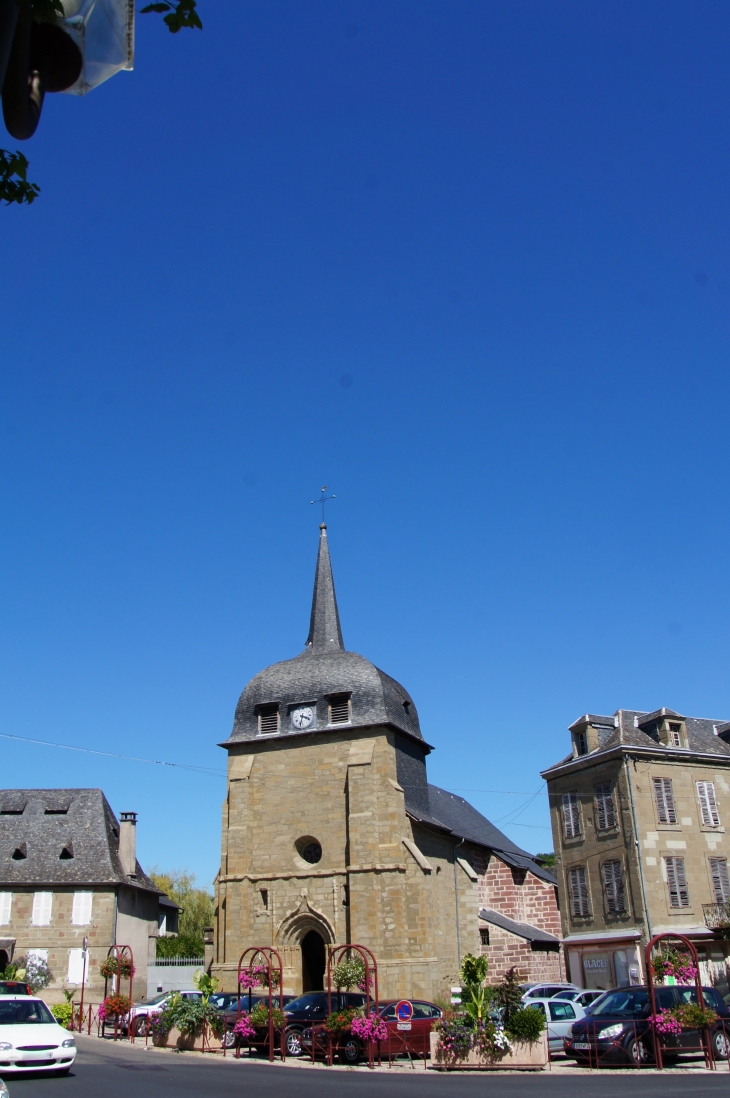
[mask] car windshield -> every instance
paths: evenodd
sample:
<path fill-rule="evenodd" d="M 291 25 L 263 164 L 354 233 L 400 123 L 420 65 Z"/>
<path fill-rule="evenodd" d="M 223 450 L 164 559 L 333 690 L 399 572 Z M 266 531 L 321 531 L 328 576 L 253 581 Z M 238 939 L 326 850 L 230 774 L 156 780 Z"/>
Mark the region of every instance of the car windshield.
<path fill-rule="evenodd" d="M 140 1005 L 155 1005 L 161 1002 L 167 998 L 168 993 L 163 992 L 151 997 L 142 1000 Z"/>
<path fill-rule="evenodd" d="M 321 993 L 304 995 L 287 1004 L 286 1011 L 306 1011 L 321 1005 L 326 1001 L 325 996 Z"/>
<path fill-rule="evenodd" d="M 37 1024 L 55 1024 L 55 1019 L 45 1004 L 40 1000 L 28 998 L 24 1000 L 0 1001 L 0 1025 Z"/>
<path fill-rule="evenodd" d="M 650 1012 L 648 991 L 641 989 L 626 989 L 609 993 L 592 1005 L 591 1012 L 592 1016 L 601 1015 L 616 1017 L 643 1018 L 648 1016 Z"/>

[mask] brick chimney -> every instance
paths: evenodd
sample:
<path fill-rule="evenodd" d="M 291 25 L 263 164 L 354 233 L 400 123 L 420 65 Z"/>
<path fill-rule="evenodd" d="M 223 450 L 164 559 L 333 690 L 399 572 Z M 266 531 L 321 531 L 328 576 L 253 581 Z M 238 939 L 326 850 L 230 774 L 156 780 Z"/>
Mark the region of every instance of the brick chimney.
<path fill-rule="evenodd" d="M 123 870 L 126 875 L 132 877 L 136 876 L 136 834 L 137 814 L 133 812 L 121 812 L 120 819 L 119 854 Z"/>

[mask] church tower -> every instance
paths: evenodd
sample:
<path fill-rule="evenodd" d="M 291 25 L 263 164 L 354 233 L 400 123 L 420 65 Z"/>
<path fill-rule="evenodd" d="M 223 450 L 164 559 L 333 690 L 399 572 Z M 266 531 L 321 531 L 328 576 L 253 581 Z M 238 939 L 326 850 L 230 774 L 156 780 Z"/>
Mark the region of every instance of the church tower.
<path fill-rule="evenodd" d="M 378 960 L 381 997 L 445 995 L 459 970 L 458 953 L 479 952 L 475 875 L 457 870 L 457 837 L 430 815 L 425 756 L 432 750 L 422 737 L 416 707 L 407 690 L 363 657 L 345 649 L 337 606 L 325 524 L 321 525 L 309 633 L 304 650 L 297 657 L 269 666 L 250 681 L 239 698 L 231 737 L 222 745 L 228 752 L 228 792 L 223 808 L 221 869 L 216 881 L 216 937 L 214 971 L 225 989 L 235 990 L 238 957 L 248 946 L 273 945 L 283 954 L 285 992 L 295 993 L 322 988 L 327 946 L 355 941 L 370 947 Z"/>

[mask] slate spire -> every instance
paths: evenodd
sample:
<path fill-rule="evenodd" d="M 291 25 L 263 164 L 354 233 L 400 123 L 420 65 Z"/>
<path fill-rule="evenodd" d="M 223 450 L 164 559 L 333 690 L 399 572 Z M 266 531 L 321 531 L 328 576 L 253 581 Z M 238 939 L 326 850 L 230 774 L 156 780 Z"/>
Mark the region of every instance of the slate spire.
<path fill-rule="evenodd" d="M 336 649 L 345 651 L 340 624 L 326 532 L 326 524 L 322 523 L 320 527 L 320 537 L 315 577 L 309 634 L 305 646 L 314 651 L 322 651 Z"/>

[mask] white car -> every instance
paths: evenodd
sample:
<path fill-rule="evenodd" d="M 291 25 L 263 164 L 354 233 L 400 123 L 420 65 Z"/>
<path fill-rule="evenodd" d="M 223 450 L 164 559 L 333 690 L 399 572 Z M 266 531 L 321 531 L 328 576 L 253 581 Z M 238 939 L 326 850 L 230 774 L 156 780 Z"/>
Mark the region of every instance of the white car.
<path fill-rule="evenodd" d="M 538 999 L 534 998 L 525 1002 L 525 1006 L 540 1009 L 546 1019 L 549 1048 L 552 1052 L 562 1052 L 564 1048 L 563 1040 L 570 1035 L 571 1027 L 574 1021 L 585 1017 L 585 1011 L 578 1003 L 552 998 Z"/>
<path fill-rule="evenodd" d="M 73 1035 L 56 1021 L 47 1005 L 39 998 L 24 996 L 0 996 L 0 1074 L 38 1072 L 67 1075 L 76 1057 L 76 1047 Z"/>
<path fill-rule="evenodd" d="M 560 1000 L 567 1000 L 572 1002 L 576 1002 L 586 1009 L 606 993 L 602 990 L 586 990 L 582 991 L 564 991 L 553 997 Z"/>
<path fill-rule="evenodd" d="M 163 1011 L 174 995 L 180 994 L 183 999 L 194 999 L 199 1000 L 203 997 L 199 991 L 186 991 L 176 992 L 170 991 L 158 994 L 139 1003 L 133 1004 L 128 1014 L 122 1019 L 122 1032 L 126 1033 L 131 1022 L 133 1032 L 135 1036 L 143 1034 L 146 1026 L 148 1017 L 153 1017 Z"/>

